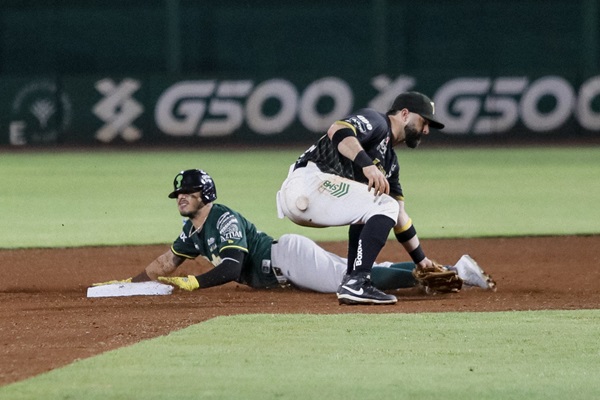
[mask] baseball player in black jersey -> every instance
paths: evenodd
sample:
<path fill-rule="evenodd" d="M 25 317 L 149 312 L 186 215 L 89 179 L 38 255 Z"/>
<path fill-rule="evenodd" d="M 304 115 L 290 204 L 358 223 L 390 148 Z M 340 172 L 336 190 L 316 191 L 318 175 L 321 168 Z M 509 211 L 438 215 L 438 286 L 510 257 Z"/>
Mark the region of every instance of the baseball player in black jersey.
<path fill-rule="evenodd" d="M 399 180 L 399 164 L 393 148 L 396 144 L 403 142 L 410 148 L 417 148 L 423 135 L 429 134 L 430 127 L 440 129 L 445 126 L 434 118 L 434 103 L 426 96 L 417 92 L 405 92 L 396 97 L 389 111 L 383 114 L 371 109 L 362 109 L 332 124 L 328 131 L 294 163 L 277 196 L 279 218 L 286 216 L 295 223 L 304 226 L 321 227 L 349 225 L 349 238 L 347 274 L 336 292 L 340 304 L 392 304 L 397 301 L 396 297 L 385 293 L 373 286 L 370 275 L 373 264 L 384 245 L 392 228 L 397 238 L 417 266 L 424 268 L 433 268 L 433 263 L 424 253 L 411 219 L 405 210 L 403 192 Z"/>

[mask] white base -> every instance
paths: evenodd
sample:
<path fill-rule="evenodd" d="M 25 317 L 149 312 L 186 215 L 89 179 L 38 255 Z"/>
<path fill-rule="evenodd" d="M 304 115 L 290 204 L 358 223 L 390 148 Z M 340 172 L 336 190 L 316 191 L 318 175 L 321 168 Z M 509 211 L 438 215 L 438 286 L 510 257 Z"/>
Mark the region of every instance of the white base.
<path fill-rule="evenodd" d="M 87 298 L 102 297 L 136 296 L 143 295 L 170 295 L 174 289 L 173 286 L 152 281 L 153 282 L 125 283 L 120 283 L 97 286 L 89 287 L 87 290 Z"/>

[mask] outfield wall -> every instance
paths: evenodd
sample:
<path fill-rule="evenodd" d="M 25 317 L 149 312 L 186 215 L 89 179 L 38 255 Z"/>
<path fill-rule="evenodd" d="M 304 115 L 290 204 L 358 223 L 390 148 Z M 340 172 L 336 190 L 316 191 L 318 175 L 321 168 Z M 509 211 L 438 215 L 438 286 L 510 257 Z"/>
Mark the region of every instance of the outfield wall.
<path fill-rule="evenodd" d="M 6 0 L 0 8 L 0 145 L 17 146 L 60 144 L 75 145 L 127 144 L 278 143 L 313 141 L 335 119 L 356 108 L 369 106 L 385 111 L 398 91 L 419 90 L 433 97 L 438 115 L 448 126 L 441 135 L 432 135 L 429 141 L 504 141 L 574 138 L 598 138 L 600 130 L 599 0 L 529 1 L 398 1 L 384 0 L 331 2 L 247 1 L 224 0 L 211 4 L 201 1 L 172 0 L 154 1 L 20 1 Z"/>

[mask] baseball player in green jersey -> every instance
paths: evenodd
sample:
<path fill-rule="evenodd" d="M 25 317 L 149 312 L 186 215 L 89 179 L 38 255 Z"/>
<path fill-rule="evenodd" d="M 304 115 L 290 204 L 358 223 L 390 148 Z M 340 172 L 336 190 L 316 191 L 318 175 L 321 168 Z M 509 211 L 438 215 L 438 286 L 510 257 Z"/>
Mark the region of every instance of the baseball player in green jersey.
<path fill-rule="evenodd" d="M 168 197 L 176 199 L 180 215 L 186 218 L 182 231 L 169 250 L 155 259 L 139 274 L 123 281 L 112 281 L 104 283 L 129 282 L 139 282 L 158 280 L 189 291 L 221 285 L 233 281 L 255 288 L 271 288 L 291 285 L 301 289 L 334 294 L 346 273 L 347 260 L 335 254 L 328 252 L 306 237 L 293 234 L 285 234 L 276 240 L 258 229 L 252 223 L 239 213 L 224 205 L 216 203 L 217 195 L 214 180 L 203 170 L 193 169 L 179 172 L 174 181 L 174 189 Z M 415 264 L 410 262 L 400 263 L 387 262 L 374 266 L 373 281 L 387 289 L 413 288 L 417 283 L 412 274 Z M 490 289 L 491 279 L 473 262 L 463 262 L 449 268 L 467 284 Z M 203 256 L 215 266 L 210 271 L 196 276 L 190 274 L 186 277 L 170 276 L 184 261 Z"/>

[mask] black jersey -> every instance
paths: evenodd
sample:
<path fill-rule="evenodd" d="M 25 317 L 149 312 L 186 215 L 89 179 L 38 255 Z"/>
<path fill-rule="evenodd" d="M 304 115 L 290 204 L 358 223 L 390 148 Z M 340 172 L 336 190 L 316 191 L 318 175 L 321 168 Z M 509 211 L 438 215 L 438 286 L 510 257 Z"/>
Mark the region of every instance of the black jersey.
<path fill-rule="evenodd" d="M 402 198 L 403 194 L 399 179 L 399 166 L 396 154 L 392 146 L 392 136 L 389 117 L 372 109 L 361 109 L 339 121 L 353 128 L 358 140 L 366 152 L 385 175 L 390 185 L 390 195 L 396 198 Z M 361 169 L 337 150 L 327 135 L 323 135 L 318 141 L 299 157 L 296 163 L 296 167 L 304 167 L 308 161 L 314 162 L 322 172 L 333 174 L 364 183 L 368 182 Z"/>

